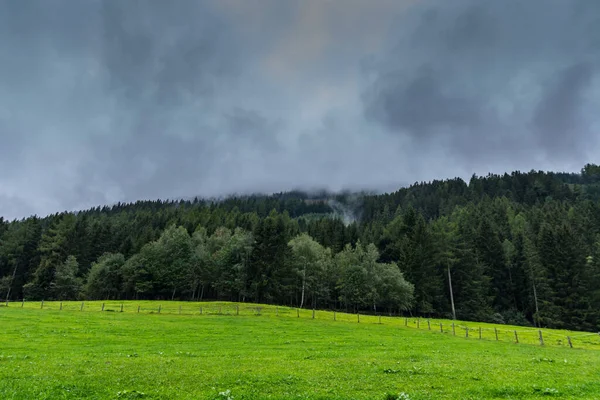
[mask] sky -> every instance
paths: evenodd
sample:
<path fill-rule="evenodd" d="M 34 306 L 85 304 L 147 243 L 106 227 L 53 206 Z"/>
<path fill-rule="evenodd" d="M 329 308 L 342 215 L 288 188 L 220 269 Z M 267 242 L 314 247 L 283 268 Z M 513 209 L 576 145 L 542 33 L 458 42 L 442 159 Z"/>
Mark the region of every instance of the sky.
<path fill-rule="evenodd" d="M 530 170 L 578 171 L 587 162 L 598 162 L 600 147 L 600 2 L 596 0 L 179 0 L 0 0 L 0 216 L 10 219 L 144 199 L 169 199 L 305 189 L 392 191 L 417 181 Z"/>

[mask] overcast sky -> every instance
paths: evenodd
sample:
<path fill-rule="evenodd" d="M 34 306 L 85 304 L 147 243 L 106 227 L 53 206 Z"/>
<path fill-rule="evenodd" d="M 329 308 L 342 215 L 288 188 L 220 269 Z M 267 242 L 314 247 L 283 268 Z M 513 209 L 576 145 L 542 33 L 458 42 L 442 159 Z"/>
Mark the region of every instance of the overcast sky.
<path fill-rule="evenodd" d="M 18 218 L 132 200 L 279 191 L 297 188 L 327 188 L 333 190 L 360 188 L 390 190 L 415 181 L 517 170 L 546 169 L 577 172 L 585 163 L 600 160 L 600 0 L 229 0 L 0 0 L 0 216 Z"/>

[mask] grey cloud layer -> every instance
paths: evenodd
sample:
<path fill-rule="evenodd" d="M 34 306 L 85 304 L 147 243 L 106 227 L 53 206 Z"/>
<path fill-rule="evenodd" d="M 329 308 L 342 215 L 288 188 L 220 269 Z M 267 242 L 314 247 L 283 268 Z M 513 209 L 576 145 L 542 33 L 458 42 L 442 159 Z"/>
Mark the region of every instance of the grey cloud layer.
<path fill-rule="evenodd" d="M 397 46 L 372 67 L 376 76 L 373 83 L 365 92 L 367 118 L 384 126 L 390 131 L 410 138 L 419 149 L 442 142 L 457 160 L 471 159 L 476 164 L 484 158 L 495 156 L 506 161 L 506 168 L 525 157 L 538 157 L 552 164 L 564 161 L 583 162 L 587 157 L 585 149 L 597 144 L 598 119 L 593 110 L 600 106 L 598 71 L 600 66 L 600 3 L 588 0 L 574 1 L 490 1 L 459 0 L 450 2 L 424 2 L 413 10 L 394 33 L 399 38 Z"/>
<path fill-rule="evenodd" d="M 196 195 L 215 196 L 238 192 L 277 191 L 295 188 L 386 188 L 416 180 L 529 168 L 577 169 L 598 151 L 600 92 L 600 4 L 594 0 L 483 1 L 479 0 L 331 1 L 226 0 L 130 1 L 30 1 L 0 0 L 0 214 L 10 218 L 145 198 L 171 198 Z"/>

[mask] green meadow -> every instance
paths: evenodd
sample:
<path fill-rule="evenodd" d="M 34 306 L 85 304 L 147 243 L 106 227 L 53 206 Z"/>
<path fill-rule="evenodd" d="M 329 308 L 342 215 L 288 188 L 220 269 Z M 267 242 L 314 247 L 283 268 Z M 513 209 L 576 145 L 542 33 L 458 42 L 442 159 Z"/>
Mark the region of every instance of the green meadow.
<path fill-rule="evenodd" d="M 361 315 L 315 311 L 290 308 L 247 304 L 131 301 L 127 302 L 91 302 L 39 303 L 15 303 L 0 307 L 0 399 L 382 399 L 514 399 L 537 398 L 600 399 L 600 335 L 580 332 L 542 330 L 543 347 L 537 329 L 499 325 L 456 322 L 453 331 L 451 321 Z"/>

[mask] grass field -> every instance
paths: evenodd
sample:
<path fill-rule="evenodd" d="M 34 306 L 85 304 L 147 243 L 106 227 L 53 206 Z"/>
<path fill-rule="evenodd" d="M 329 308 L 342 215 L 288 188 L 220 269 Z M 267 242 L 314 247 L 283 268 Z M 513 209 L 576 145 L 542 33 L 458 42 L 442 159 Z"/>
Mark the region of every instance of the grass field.
<path fill-rule="evenodd" d="M 40 302 L 0 306 L 0 399 L 7 399 L 277 399 L 385 399 L 388 393 L 406 399 L 562 398 L 569 399 L 600 399 L 600 350 L 600 335 L 544 330 L 544 346 L 540 346 L 538 330 L 517 327 L 456 323 L 454 336 L 449 321 L 433 321 L 385 317 L 336 314 L 320 311 L 301 310 L 299 318 L 296 310 L 290 308 L 226 303 L 129 302 L 112 302 L 95 302 L 77 303 L 45 303 L 42 310 Z M 565 337 L 570 335 L 574 349 L 569 347 Z M 518 330 L 519 344 L 515 343 L 514 330 Z M 500 331 L 496 342 L 494 327 Z M 466 339 L 466 325 L 470 328 Z"/>

